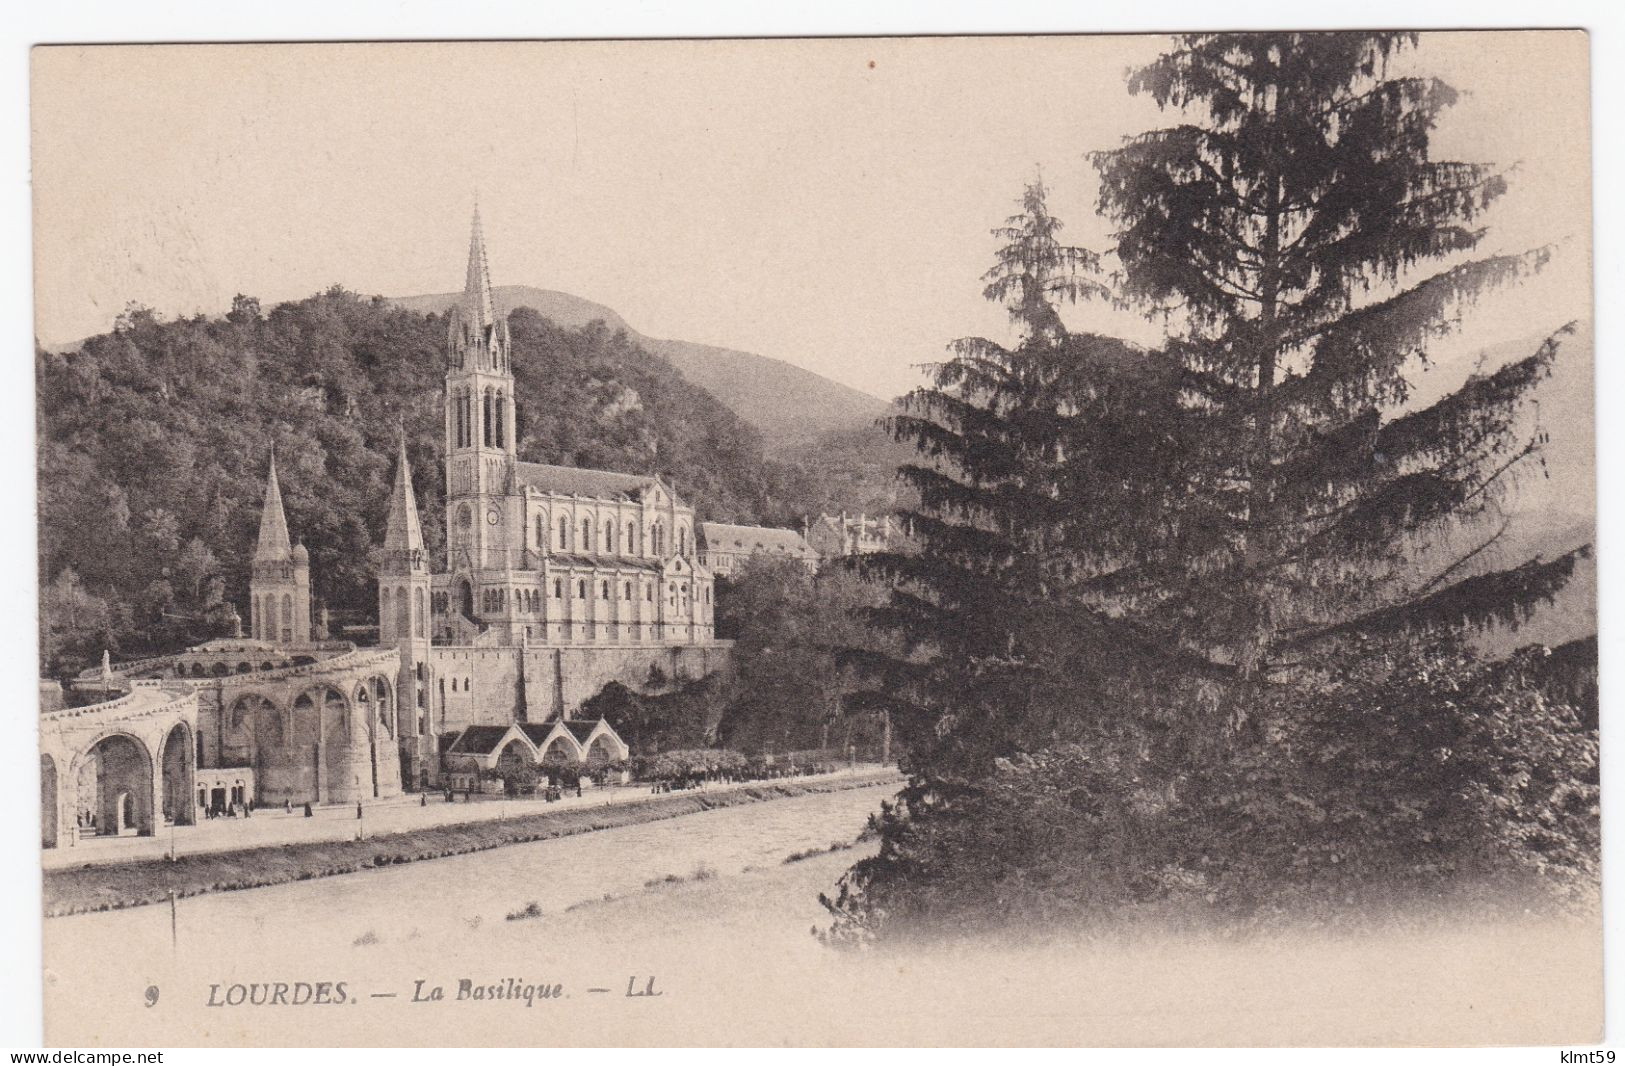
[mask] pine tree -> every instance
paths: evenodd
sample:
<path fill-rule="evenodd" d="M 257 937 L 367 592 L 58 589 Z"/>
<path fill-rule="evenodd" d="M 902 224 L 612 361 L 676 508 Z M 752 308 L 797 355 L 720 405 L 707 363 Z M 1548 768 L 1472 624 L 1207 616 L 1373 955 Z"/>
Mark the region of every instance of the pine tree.
<path fill-rule="evenodd" d="M 861 557 L 863 568 L 895 585 L 889 605 L 874 613 L 875 622 L 900 634 L 909 653 L 902 657 L 855 652 L 852 656 L 885 681 L 870 702 L 885 703 L 919 767 L 930 767 L 931 784 L 922 787 L 940 796 L 948 786 L 944 774 L 970 777 L 1023 733 L 1036 710 L 1041 637 L 1056 627 L 1057 555 L 1066 527 L 1079 511 L 1058 477 L 1076 411 L 1066 398 L 1077 347 L 1096 338 L 1071 338 L 1060 321 L 1057 304 L 1099 291 L 1093 255 L 1059 241 L 1060 222 L 1048 212 L 1044 184 L 1036 180 L 1025 189 L 1020 211 L 992 233 L 1005 242 L 984 279 L 986 299 L 1006 305 L 1017 339 L 1008 347 L 986 338 L 964 338 L 950 345 L 951 358 L 931 368 L 933 382 L 908 394 L 887 426 L 896 439 L 916 446 L 920 459 L 900 467 L 899 476 L 916 491 L 921 504 L 903 518 L 914 534 L 916 550 Z"/>
<path fill-rule="evenodd" d="M 1112 251 L 1122 268 L 1103 288 L 1094 256 L 1062 246 L 1038 185 L 1009 224 L 985 294 L 1009 306 L 1019 343 L 963 340 L 891 427 L 927 457 L 900 472 L 919 492 L 918 554 L 872 560 L 898 587 L 884 616 L 914 652 L 904 661 L 868 657 L 904 739 L 909 784 L 881 821 L 881 852 L 851 870 L 831 908 L 837 940 L 910 925 L 1050 918 L 1176 894 L 1252 908 L 1293 884 L 1300 900 L 1353 887 L 1333 866 L 1351 855 L 1398 862 L 1374 877 L 1438 879 L 1439 865 L 1403 869 L 1418 828 L 1369 804 L 1332 818 L 1339 797 L 1315 762 L 1329 735 L 1383 732 L 1366 707 L 1339 703 L 1371 676 L 1399 691 L 1432 662 L 1465 662 L 1451 634 L 1493 621 L 1517 621 L 1566 582 L 1579 553 L 1496 571 L 1488 565 L 1506 522 L 1500 506 L 1511 479 L 1544 442 L 1527 404 L 1566 331 L 1427 407 L 1408 407 L 1415 369 L 1478 293 L 1540 267 L 1547 251 L 1475 258 L 1479 215 L 1506 187 L 1491 167 L 1431 160 L 1428 136 L 1454 92 L 1432 79 L 1387 77 L 1387 60 L 1413 38 L 1392 33 L 1192 36 L 1129 81 L 1190 120 L 1097 154 L 1101 213 L 1119 225 Z M 1064 329 L 1057 304 L 1079 296 L 1111 298 L 1165 319 L 1169 337 L 1154 351 Z M 1473 719 L 1480 709 L 1439 704 L 1439 692 L 1492 693 L 1497 683 L 1466 668 L 1405 703 L 1405 715 Z M 1491 805 L 1431 811 L 1475 854 L 1502 855 Z M 1560 707 L 1525 732 L 1561 740 L 1513 756 L 1561 778 L 1549 751 L 1586 748 Z M 1371 784 L 1426 772 L 1426 752 L 1377 745 L 1361 765 Z M 1587 816 L 1582 796 L 1566 824 L 1542 823 L 1584 860 Z M 1546 869 L 1534 852 L 1508 861 Z"/>
<path fill-rule="evenodd" d="M 1422 632 L 1519 620 L 1568 580 L 1576 555 L 1480 573 L 1506 523 L 1498 507 L 1524 460 L 1537 459 L 1543 434 L 1528 418 L 1529 391 L 1547 374 L 1565 329 L 1518 361 L 1472 379 L 1424 409 L 1406 408 L 1418 367 L 1479 293 L 1540 268 L 1549 251 L 1476 257 L 1483 213 L 1506 189 L 1505 176 L 1490 166 L 1432 159 L 1430 133 L 1457 93 L 1434 78 L 1389 76 L 1390 59 L 1417 41 L 1407 33 L 1195 34 L 1130 78 L 1129 86 L 1185 119 L 1097 154 L 1100 212 L 1119 226 L 1112 251 L 1121 263 L 1121 297 L 1170 322 L 1166 351 L 1183 390 L 1190 499 L 1170 528 L 1127 553 L 1114 594 L 1132 604 L 1145 631 L 1251 683 L 1278 679 L 1353 638 L 1412 638 Z"/>

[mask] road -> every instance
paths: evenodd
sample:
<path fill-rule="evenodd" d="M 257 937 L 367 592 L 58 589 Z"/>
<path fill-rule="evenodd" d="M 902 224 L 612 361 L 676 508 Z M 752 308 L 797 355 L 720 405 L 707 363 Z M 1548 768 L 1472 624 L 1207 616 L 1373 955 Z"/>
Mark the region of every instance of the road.
<path fill-rule="evenodd" d="M 651 795 L 647 786 L 587 788 L 579 799 L 573 791 L 551 804 L 540 798 L 477 797 L 470 803 L 460 797 L 448 804 L 438 793 L 429 795 L 425 806 L 417 794 L 366 803 L 359 819 L 354 805 L 316 806 L 308 819 L 299 806 L 288 812 L 279 807 L 261 809 L 249 818 L 209 818 L 194 826 L 164 827 L 154 836 L 88 837 L 74 844 L 41 851 L 45 870 L 74 866 L 163 858 L 173 849 L 177 855 L 225 851 L 309 841 L 348 840 L 363 831 L 370 837 L 425 827 L 507 818 L 534 813 L 554 813 L 588 807 L 641 802 L 662 797 Z M 810 779 L 841 778 L 881 773 L 879 766 L 863 765 Z M 763 784 L 747 782 L 736 785 L 706 785 L 708 792 Z"/>

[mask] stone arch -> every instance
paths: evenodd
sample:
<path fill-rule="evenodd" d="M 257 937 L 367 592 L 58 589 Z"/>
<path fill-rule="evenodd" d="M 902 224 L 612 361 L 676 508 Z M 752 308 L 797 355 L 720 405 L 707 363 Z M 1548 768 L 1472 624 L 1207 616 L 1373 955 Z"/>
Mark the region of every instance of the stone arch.
<path fill-rule="evenodd" d="M 193 771 L 191 731 L 186 722 L 177 722 L 166 734 L 162 742 L 159 766 L 161 779 L 159 792 L 163 820 L 178 825 L 188 825 L 194 822 L 192 800 L 194 775 Z"/>
<path fill-rule="evenodd" d="M 189 670 L 192 678 L 202 678 L 206 676 L 206 671 L 204 665 L 200 662 L 194 662 Z"/>
<path fill-rule="evenodd" d="M 496 765 L 499 770 L 519 766 L 528 767 L 535 766 L 536 762 L 531 749 L 522 741 L 515 738 L 503 747 L 497 758 Z"/>
<path fill-rule="evenodd" d="M 249 662 L 245 661 L 242 661 L 237 664 L 235 672 L 239 674 L 245 674 L 251 672 L 253 668 Z"/>
<path fill-rule="evenodd" d="M 59 794 L 56 763 L 52 755 L 41 753 L 40 758 L 41 828 L 42 847 L 55 848 L 58 843 Z"/>
<path fill-rule="evenodd" d="M 345 792 L 358 784 L 354 779 L 360 775 L 354 767 L 354 754 L 357 746 L 365 740 L 365 731 L 358 738 L 351 701 L 341 691 L 328 684 L 317 687 L 321 718 L 321 740 L 324 751 L 322 796 L 330 801 L 336 793 Z"/>
<path fill-rule="evenodd" d="M 224 758 L 243 761 L 260 769 L 271 755 L 282 747 L 284 738 L 283 714 L 269 697 L 257 690 L 239 693 L 228 706 L 220 739 L 221 754 Z"/>
<path fill-rule="evenodd" d="M 555 765 L 575 763 L 580 761 L 579 745 L 571 738 L 563 734 L 558 734 L 543 748 L 539 761 L 545 765 Z"/>
<path fill-rule="evenodd" d="M 393 739 L 396 733 L 390 684 L 381 676 L 375 675 L 357 682 L 351 697 L 352 702 L 357 711 L 357 717 L 370 728 L 381 728 L 384 736 Z"/>
<path fill-rule="evenodd" d="M 215 677 L 224 677 L 229 675 L 231 671 L 225 662 L 216 662 L 212 667 L 210 673 Z"/>
<path fill-rule="evenodd" d="M 78 808 L 87 824 L 84 831 L 105 835 L 153 835 L 154 763 L 149 747 L 134 734 L 115 729 L 102 734 L 86 747 L 77 762 L 72 776 Z"/>
<path fill-rule="evenodd" d="M 589 766 L 598 767 L 618 760 L 621 753 L 610 737 L 606 734 L 600 733 L 588 746 L 584 760 Z"/>
<path fill-rule="evenodd" d="M 459 609 L 464 616 L 470 619 L 475 618 L 474 597 L 472 584 L 465 578 L 460 580 L 457 585 Z"/>
<path fill-rule="evenodd" d="M 321 689 L 302 691 L 290 703 L 287 714 L 282 717 L 285 758 L 278 759 L 277 776 L 277 791 L 296 802 L 319 800 L 320 771 L 321 735 Z"/>

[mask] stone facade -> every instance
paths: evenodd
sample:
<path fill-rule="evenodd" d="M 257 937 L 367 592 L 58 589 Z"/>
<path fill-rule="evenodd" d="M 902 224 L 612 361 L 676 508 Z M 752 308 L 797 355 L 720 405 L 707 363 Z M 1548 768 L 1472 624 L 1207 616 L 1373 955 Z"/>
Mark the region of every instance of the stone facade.
<path fill-rule="evenodd" d="M 519 462 L 515 451 L 513 378 L 506 321 L 496 317 L 480 223 L 476 212 L 464 296 L 449 318 L 445 411 L 447 552 L 437 570 L 426 553 L 403 437 L 378 569 L 378 647 L 313 639 L 309 552 L 289 536 L 274 455 L 269 467 L 258 541 L 250 572 L 250 637 L 212 641 L 173 655 L 87 670 L 74 683 L 75 693 L 98 702 L 72 709 L 42 698 L 42 805 L 47 846 L 89 832 L 152 833 L 162 822 L 191 823 L 203 806 L 253 799 L 259 805 L 365 802 L 440 784 L 443 752 L 467 729 L 519 729 L 533 759 L 563 745 L 581 761 L 629 754 L 607 723 L 576 722 L 574 712 L 612 680 L 646 692 L 727 670 L 731 642 L 714 640 L 714 578 L 700 557 L 694 511 L 660 478 Z"/>
<path fill-rule="evenodd" d="M 793 529 L 701 522 L 701 563 L 718 576 L 732 575 L 753 556 L 760 555 L 772 558 L 786 558 L 798 561 L 810 572 L 816 571 L 821 561 L 821 554 L 809 545 L 804 536 Z"/>

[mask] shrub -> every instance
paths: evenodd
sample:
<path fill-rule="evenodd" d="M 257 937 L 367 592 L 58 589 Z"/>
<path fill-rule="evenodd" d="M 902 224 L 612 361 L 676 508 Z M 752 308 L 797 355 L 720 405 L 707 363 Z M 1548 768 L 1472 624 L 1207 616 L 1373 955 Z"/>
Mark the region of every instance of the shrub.
<path fill-rule="evenodd" d="M 957 926 L 1046 923 L 1160 908 L 1265 922 L 1279 915 L 1347 917 L 1363 906 L 1450 897 L 1527 906 L 1589 905 L 1597 883 L 1599 847 L 1597 735 L 1574 705 L 1554 698 L 1538 677 L 1546 649 L 1529 649 L 1505 664 L 1478 663 L 1458 649 L 1432 648 L 1397 661 L 1375 654 L 1342 674 L 1259 699 L 1260 741 L 1242 739 L 1174 771 L 1155 757 L 1156 746 L 1116 742 L 1108 735 L 1000 759 L 982 780 L 914 780 L 878 818 L 883 850 L 850 870 L 827 907 L 835 914 L 834 940 L 864 940 L 886 928 L 931 931 Z"/>

